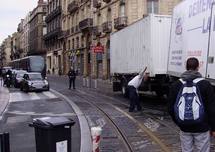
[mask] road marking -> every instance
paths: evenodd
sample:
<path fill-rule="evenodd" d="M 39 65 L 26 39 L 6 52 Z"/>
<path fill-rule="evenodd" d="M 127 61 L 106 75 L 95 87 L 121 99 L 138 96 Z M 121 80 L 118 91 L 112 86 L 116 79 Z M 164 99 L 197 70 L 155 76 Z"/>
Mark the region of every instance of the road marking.
<path fill-rule="evenodd" d="M 13 92 L 9 94 L 10 99 L 9 102 L 18 102 L 32 100 L 47 99 L 51 99 L 58 98 L 57 96 L 50 92 L 35 93 L 35 92 L 26 93 L 22 92 Z"/>
<path fill-rule="evenodd" d="M 23 115 L 39 116 L 58 116 L 67 117 L 68 116 L 69 117 L 74 116 L 78 116 L 74 113 L 52 113 L 48 112 L 42 113 L 29 112 L 15 111 L 9 111 L 5 112 L 8 114 Z"/>
<path fill-rule="evenodd" d="M 57 96 L 56 96 L 52 93 L 50 91 L 46 91 L 41 93 L 45 94 L 44 95 L 50 98 L 57 98 Z"/>
<path fill-rule="evenodd" d="M 52 89 L 50 90 L 55 94 L 56 94 L 62 98 L 70 104 L 74 110 L 77 115 L 80 127 L 81 134 L 80 132 L 81 139 L 80 148 L 80 152 L 92 151 L 93 150 L 91 137 L 89 125 L 87 120 L 85 116 L 78 106 L 70 99 L 64 95 L 60 93 L 59 92 Z"/>
<path fill-rule="evenodd" d="M 28 93 L 31 100 L 35 100 L 42 99 L 34 92 L 30 92 L 32 93 Z"/>
<path fill-rule="evenodd" d="M 18 92 L 13 92 L 15 93 L 10 93 L 10 98 L 9 102 L 14 102 L 23 100 L 23 98 L 22 94 Z"/>

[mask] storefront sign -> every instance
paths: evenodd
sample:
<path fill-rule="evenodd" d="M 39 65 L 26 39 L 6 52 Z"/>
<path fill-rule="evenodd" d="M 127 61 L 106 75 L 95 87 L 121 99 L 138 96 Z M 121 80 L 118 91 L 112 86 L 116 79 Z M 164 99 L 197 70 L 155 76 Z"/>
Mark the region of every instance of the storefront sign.
<path fill-rule="evenodd" d="M 103 53 L 104 51 L 104 47 L 102 46 L 94 46 L 93 49 L 94 53 Z"/>

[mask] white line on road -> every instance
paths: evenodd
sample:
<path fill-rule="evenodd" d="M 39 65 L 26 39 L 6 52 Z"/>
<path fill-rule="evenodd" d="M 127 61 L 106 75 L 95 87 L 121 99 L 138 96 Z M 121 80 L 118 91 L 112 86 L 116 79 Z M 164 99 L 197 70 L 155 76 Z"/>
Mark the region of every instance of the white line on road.
<path fill-rule="evenodd" d="M 42 92 L 43 94 L 50 98 L 57 98 L 54 94 L 49 91 L 44 91 L 46 92 Z"/>
<path fill-rule="evenodd" d="M 76 114 L 74 113 L 58 113 L 60 114 L 56 113 L 51 113 L 47 112 L 43 113 L 27 112 L 17 111 L 7 111 L 7 114 L 13 114 L 20 115 L 24 115 L 39 116 L 57 116 L 68 117 L 66 116 L 71 117 L 72 116 L 76 116 Z"/>
<path fill-rule="evenodd" d="M 28 93 L 30 97 L 31 100 L 35 100 L 42 99 L 34 92 L 30 92 L 32 93 Z"/>

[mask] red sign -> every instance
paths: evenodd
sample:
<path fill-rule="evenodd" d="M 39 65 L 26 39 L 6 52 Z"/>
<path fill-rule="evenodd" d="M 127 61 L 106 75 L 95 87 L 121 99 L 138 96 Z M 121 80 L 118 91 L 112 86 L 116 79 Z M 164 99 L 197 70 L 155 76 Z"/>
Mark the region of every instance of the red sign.
<path fill-rule="evenodd" d="M 103 53 L 104 51 L 104 47 L 102 46 L 94 46 L 93 49 L 94 53 Z"/>

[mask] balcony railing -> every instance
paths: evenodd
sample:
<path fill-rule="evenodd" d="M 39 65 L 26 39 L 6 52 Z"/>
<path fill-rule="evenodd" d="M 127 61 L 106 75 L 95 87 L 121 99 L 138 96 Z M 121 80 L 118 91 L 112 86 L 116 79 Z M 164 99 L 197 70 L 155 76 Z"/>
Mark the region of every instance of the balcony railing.
<path fill-rule="evenodd" d="M 96 8 L 100 8 L 101 6 L 101 0 L 93 0 L 93 7 Z"/>
<path fill-rule="evenodd" d="M 112 30 L 112 22 L 110 21 L 106 21 L 108 22 L 104 22 L 102 25 L 102 29 L 104 33 L 110 33 Z"/>
<path fill-rule="evenodd" d="M 79 22 L 79 27 L 81 31 L 90 30 L 92 28 L 93 24 L 93 19 L 91 18 L 87 18 Z"/>
<path fill-rule="evenodd" d="M 77 10 L 78 10 L 79 6 L 78 8 L 78 2 L 76 0 L 74 1 L 69 4 L 67 10 L 68 8 L 68 12 L 73 13 Z"/>
<path fill-rule="evenodd" d="M 61 27 L 55 29 L 54 30 L 49 32 L 45 35 L 44 34 L 44 39 L 47 40 L 51 39 L 55 37 L 61 36 L 62 32 Z"/>
<path fill-rule="evenodd" d="M 45 20 L 46 22 L 47 23 L 54 19 L 56 16 L 62 13 L 62 8 L 63 7 L 59 6 L 49 14 L 47 15 Z"/>
<path fill-rule="evenodd" d="M 127 26 L 127 17 L 125 16 L 123 17 L 119 17 L 115 19 L 114 20 L 114 28 L 118 30 L 122 29 Z"/>
<path fill-rule="evenodd" d="M 108 3 L 112 0 L 103 0 L 103 2 Z"/>

